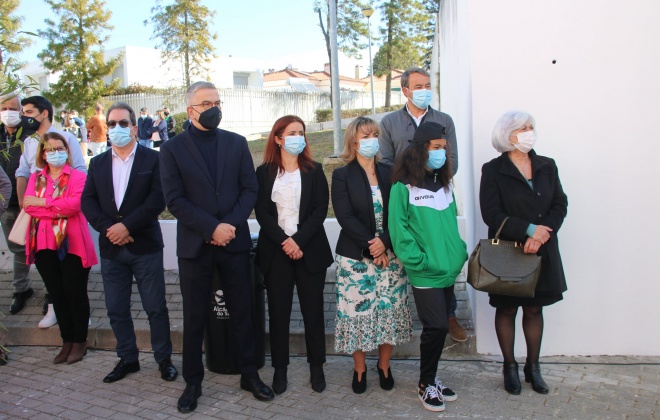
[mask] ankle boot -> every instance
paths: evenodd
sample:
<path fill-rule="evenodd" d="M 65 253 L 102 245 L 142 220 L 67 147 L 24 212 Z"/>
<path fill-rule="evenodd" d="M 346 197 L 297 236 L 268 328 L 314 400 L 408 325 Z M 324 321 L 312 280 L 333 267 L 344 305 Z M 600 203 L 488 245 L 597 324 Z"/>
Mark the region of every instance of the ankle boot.
<path fill-rule="evenodd" d="M 526 363 L 524 367 L 524 371 L 525 381 L 531 384 L 534 391 L 541 394 L 549 394 L 549 388 L 543 379 L 541 375 L 540 369 L 540 365 L 537 361 L 533 363 Z"/>
<path fill-rule="evenodd" d="M 73 346 L 73 342 L 64 342 L 58 355 L 54 358 L 53 363 L 56 364 L 60 364 L 66 362 L 69 355 L 71 351 Z"/>
<path fill-rule="evenodd" d="M 365 365 L 365 369 L 361 376 L 362 376 L 361 380 L 358 380 L 359 374 L 358 372 L 354 370 L 353 380 L 352 383 L 352 388 L 355 394 L 361 394 L 365 392 L 366 391 L 367 383 L 367 372 L 366 367 Z"/>
<path fill-rule="evenodd" d="M 385 371 L 380 368 L 379 365 L 380 362 L 378 360 L 377 365 L 377 369 L 379 376 L 380 387 L 384 390 L 389 390 L 393 389 L 394 385 L 394 381 L 392 375 L 391 370 L 388 366 L 387 376 L 385 376 Z"/>
<path fill-rule="evenodd" d="M 67 364 L 72 364 L 81 361 L 86 353 L 87 347 L 87 342 L 80 343 L 73 343 L 73 346 L 66 360 Z"/>
<path fill-rule="evenodd" d="M 320 393 L 324 391 L 326 387 L 325 377 L 324 375 L 323 366 L 310 366 L 310 380 L 313 391 Z"/>
<path fill-rule="evenodd" d="M 518 363 L 514 361 L 515 362 L 510 363 L 504 362 L 503 367 L 504 386 L 506 391 L 511 394 L 515 395 L 519 395 L 521 392 L 521 385 L 519 377 L 518 367 Z"/>
<path fill-rule="evenodd" d="M 272 388 L 275 393 L 279 395 L 286 391 L 287 387 L 287 366 L 282 368 L 275 368 L 273 377 Z"/>

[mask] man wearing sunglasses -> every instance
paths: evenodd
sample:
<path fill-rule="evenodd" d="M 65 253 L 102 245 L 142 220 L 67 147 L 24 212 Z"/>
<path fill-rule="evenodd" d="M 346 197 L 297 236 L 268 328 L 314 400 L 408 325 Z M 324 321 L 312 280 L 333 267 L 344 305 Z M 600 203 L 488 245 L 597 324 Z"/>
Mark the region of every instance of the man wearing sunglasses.
<path fill-rule="evenodd" d="M 273 391 L 260 380 L 257 370 L 249 274 L 249 254 L 252 244 L 247 220 L 256 203 L 258 187 L 252 159 L 244 136 L 217 128 L 221 118 L 219 90 L 210 82 L 198 82 L 191 85 L 186 92 L 187 113 L 192 125 L 186 130 L 163 144 L 160 151 L 162 184 L 168 210 L 177 218 L 177 251 L 184 319 L 182 374 L 186 382 L 186 387 L 178 402 L 178 411 L 185 413 L 195 410 L 202 391 L 204 368 L 202 361 L 202 343 L 210 309 L 214 269 L 218 272 L 222 282 L 226 306 L 231 315 L 241 376 L 240 385 L 242 389 L 249 391 L 259 400 L 268 401 L 274 398 Z"/>
<path fill-rule="evenodd" d="M 113 370 L 104 379 L 104 383 L 112 383 L 140 370 L 139 356 L 131 313 L 131 300 L 133 277 L 136 281 L 143 307 L 149 318 L 152 349 L 163 380 L 174 381 L 179 373 L 171 362 L 172 344 L 170 338 L 169 318 L 165 295 L 165 284 L 163 266 L 163 241 L 158 216 L 165 208 L 160 179 L 158 152 L 137 144 L 136 116 L 131 107 L 124 102 L 116 102 L 109 107 L 106 117 L 112 148 L 92 158 L 81 202 L 82 211 L 93 228 L 99 232 L 99 246 L 106 307 L 111 326 L 117 342 L 116 349 L 119 360 Z"/>

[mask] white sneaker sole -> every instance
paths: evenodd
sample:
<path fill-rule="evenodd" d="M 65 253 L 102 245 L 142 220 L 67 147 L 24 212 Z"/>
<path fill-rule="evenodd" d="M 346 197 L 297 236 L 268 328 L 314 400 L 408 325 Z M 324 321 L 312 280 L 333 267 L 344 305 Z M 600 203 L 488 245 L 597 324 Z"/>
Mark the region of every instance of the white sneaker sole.
<path fill-rule="evenodd" d="M 449 402 L 456 401 L 458 399 L 457 395 L 449 396 L 442 395 L 445 402 Z"/>
<path fill-rule="evenodd" d="M 431 411 L 436 412 L 440 412 L 445 411 L 445 405 L 439 406 L 435 406 L 427 404 L 422 397 L 423 396 L 418 395 L 418 398 L 422 404 L 425 409 Z"/>

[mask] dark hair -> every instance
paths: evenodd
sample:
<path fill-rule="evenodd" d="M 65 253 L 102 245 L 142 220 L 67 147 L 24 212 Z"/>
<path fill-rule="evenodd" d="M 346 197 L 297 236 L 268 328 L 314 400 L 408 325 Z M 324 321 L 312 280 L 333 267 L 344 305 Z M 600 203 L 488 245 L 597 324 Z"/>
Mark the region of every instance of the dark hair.
<path fill-rule="evenodd" d="M 428 172 L 427 163 L 429 154 L 427 149 L 429 142 L 419 142 L 415 143 L 411 143 L 395 160 L 392 178 L 393 183 L 399 181 L 417 187 L 422 187 L 424 178 Z M 451 182 L 452 173 L 451 160 L 447 159 L 444 165 L 439 170 L 439 180 L 443 188 L 447 189 Z M 449 143 L 447 143 L 447 154 L 449 151 Z"/>
<path fill-rule="evenodd" d="M 111 111 L 115 109 L 123 109 L 128 111 L 130 120 L 133 126 L 137 125 L 136 115 L 135 114 L 132 108 L 125 102 L 117 101 L 112 104 L 108 109 L 106 113 L 106 120 L 107 120 Z"/>
<path fill-rule="evenodd" d="M 28 104 L 32 105 L 39 110 L 40 114 L 46 109 L 48 113 L 48 119 L 52 124 L 53 120 L 53 107 L 50 101 L 48 101 L 45 97 L 41 96 L 33 96 L 26 98 L 21 101 L 21 105 L 24 106 Z"/>
<path fill-rule="evenodd" d="M 304 122 L 300 117 L 292 115 L 288 115 L 278 119 L 274 124 L 267 140 L 266 146 L 264 150 L 263 163 L 270 165 L 272 169 L 276 168 L 280 171 L 284 170 L 282 162 L 281 151 L 280 147 L 275 141 L 275 137 L 282 137 L 283 132 L 289 124 L 296 122 L 301 123 L 303 127 L 303 131 L 307 131 Z M 305 135 L 306 146 L 298 156 L 298 164 L 301 171 L 306 173 L 314 167 L 309 143 Z"/>
<path fill-rule="evenodd" d="M 39 168 L 43 168 L 47 163 L 43 157 L 43 153 L 45 150 L 46 143 L 50 140 L 57 140 L 62 142 L 67 151 L 68 156 L 67 161 L 68 165 L 72 165 L 72 160 L 69 145 L 67 140 L 60 134 L 56 132 L 46 132 L 43 136 L 39 142 L 37 152 L 35 158 L 35 163 Z"/>

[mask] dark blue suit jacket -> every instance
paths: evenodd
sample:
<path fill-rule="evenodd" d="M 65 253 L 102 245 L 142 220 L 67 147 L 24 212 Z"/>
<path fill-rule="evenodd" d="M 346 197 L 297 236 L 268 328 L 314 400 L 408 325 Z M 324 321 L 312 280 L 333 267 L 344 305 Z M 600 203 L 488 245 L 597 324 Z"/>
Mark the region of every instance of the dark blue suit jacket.
<path fill-rule="evenodd" d="M 252 159 L 246 140 L 243 136 L 224 130 L 216 129 L 217 153 L 217 179 L 212 179 L 203 157 L 191 136 L 190 128 L 162 145 L 160 151 L 161 177 L 166 203 L 169 210 L 177 219 L 177 256 L 181 258 L 194 258 L 199 257 L 204 243 L 211 240 L 214 232 L 219 223 L 227 223 L 236 227 L 235 238 L 225 247 L 228 252 L 248 251 L 252 245 L 247 220 L 256 204 L 258 187 Z"/>
<path fill-rule="evenodd" d="M 139 255 L 155 252 L 163 248 L 163 240 L 158 217 L 165 207 L 160 178 L 158 152 L 148 148 L 138 145 L 124 198 L 118 210 L 115 202 L 112 172 L 112 149 L 92 158 L 89 166 L 86 183 L 81 200 L 81 205 L 83 213 L 93 228 L 99 232 L 99 246 L 101 257 L 112 258 L 119 252 L 120 247 L 111 243 L 105 236 L 106 229 L 119 222 L 124 224 L 135 242 L 124 245 L 131 253 Z"/>

